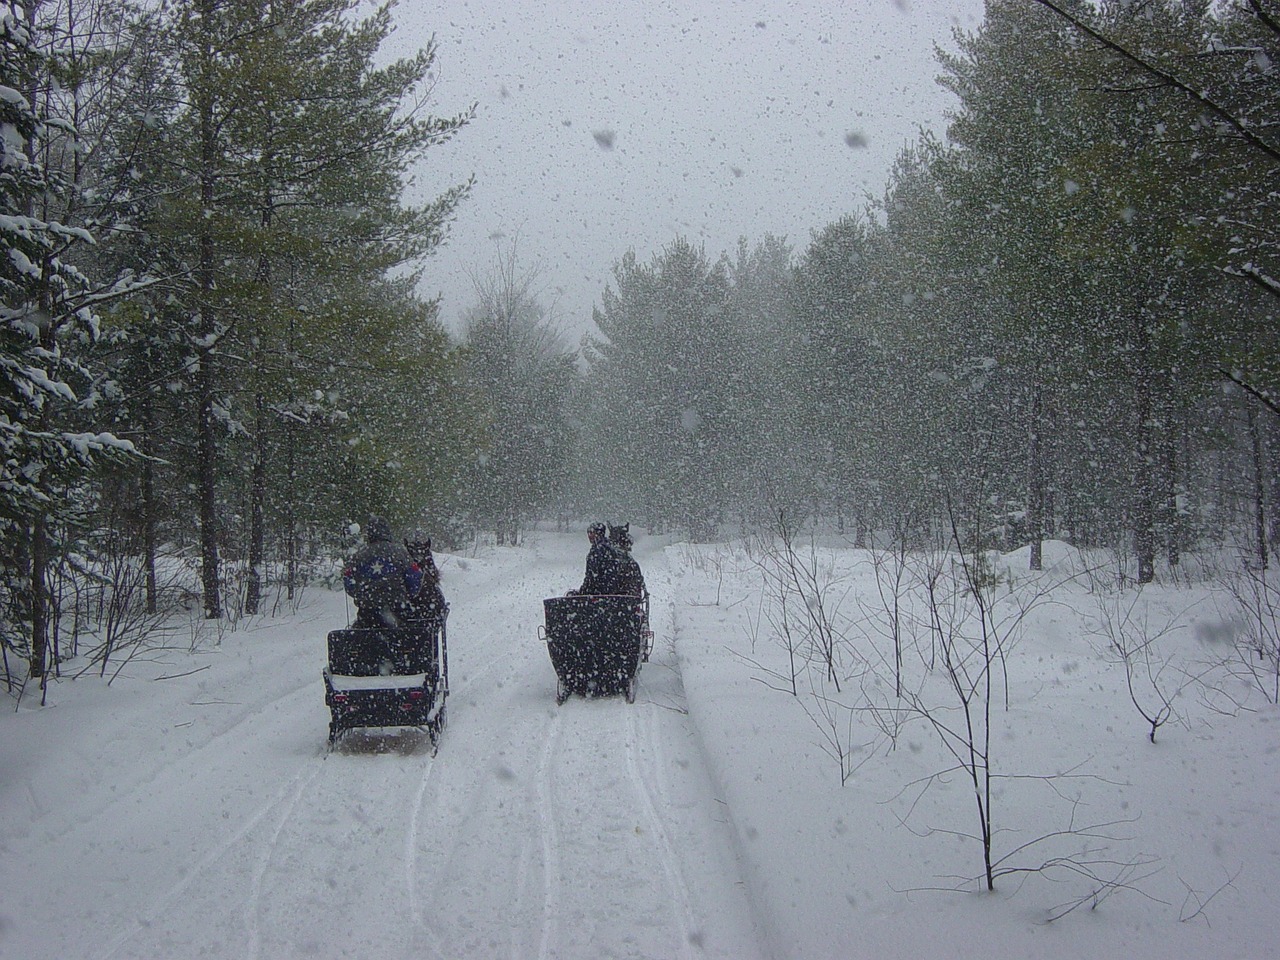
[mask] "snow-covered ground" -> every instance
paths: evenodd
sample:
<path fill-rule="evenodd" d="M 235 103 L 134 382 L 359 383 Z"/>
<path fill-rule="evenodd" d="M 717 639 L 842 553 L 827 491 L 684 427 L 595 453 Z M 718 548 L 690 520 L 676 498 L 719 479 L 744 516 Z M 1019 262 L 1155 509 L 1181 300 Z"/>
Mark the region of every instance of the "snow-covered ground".
<path fill-rule="evenodd" d="M 759 554 L 740 545 L 694 547 L 639 538 L 636 549 L 653 595 L 654 657 L 643 668 L 634 706 L 619 697 L 554 705 L 555 675 L 537 635 L 543 600 L 582 580 L 584 537 L 537 533 L 524 546 L 439 556 L 451 609 L 449 722 L 436 756 L 417 733 L 354 734 L 329 753 L 321 676 L 326 631 L 348 619 L 343 594 L 313 589 L 298 612 L 131 662 L 112 684 L 90 677 L 54 684 L 44 708 L 31 696 L 0 719 L 0 958 L 52 958 L 785 958 L 1266 958 L 1280 941 L 1280 827 L 1274 814 L 1280 767 L 1280 714 L 1249 680 L 1218 666 L 1230 650 L 1222 614 L 1205 589 L 1147 590 L 1142 607 L 1159 677 L 1137 693 L 1171 692 L 1175 715 L 1150 743 L 1116 660 L 1099 637 L 1097 597 L 1080 583 L 1057 586 L 1008 653 L 1009 707 L 1001 690 L 992 717 L 993 810 L 995 855 L 1056 832 L 1010 862 L 1027 867 L 1057 856 L 1061 869 L 1005 876 L 991 895 L 963 881 L 982 872 L 972 789 L 959 774 L 929 779 L 953 764 L 926 723 L 896 728 L 881 714 L 830 707 L 837 722 L 824 732 L 816 699 L 775 690 L 791 663 L 762 613 Z M 846 613 L 876 595 L 867 555 L 835 544 L 822 552 Z M 893 702 L 867 673 L 856 696 L 845 687 L 839 702 L 855 707 Z M 1092 903 L 1081 865 L 1124 883 Z M 924 685 L 919 694 L 945 717 L 945 687 Z M 848 781 L 831 753 L 852 746 Z M 1050 923 L 1047 918 L 1079 900 L 1083 906 Z"/>

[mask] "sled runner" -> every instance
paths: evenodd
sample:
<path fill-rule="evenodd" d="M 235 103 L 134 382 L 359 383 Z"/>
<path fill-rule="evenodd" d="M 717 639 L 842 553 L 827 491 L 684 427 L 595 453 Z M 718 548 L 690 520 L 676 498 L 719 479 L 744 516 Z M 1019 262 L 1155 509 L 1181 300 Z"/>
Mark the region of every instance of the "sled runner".
<path fill-rule="evenodd" d="M 435 747 L 446 722 L 445 702 L 449 693 L 446 627 L 448 606 L 438 618 L 413 621 L 401 628 L 341 629 L 328 633 L 328 663 L 323 672 L 326 705 L 330 708 L 329 745 L 347 732 L 358 727 L 416 727 L 427 731 Z"/>
<path fill-rule="evenodd" d="M 557 675 L 557 704 L 562 704 L 573 693 L 585 696 L 603 696 L 623 693 L 628 703 L 635 701 L 637 676 L 641 663 L 647 660 L 652 644 L 652 633 L 648 628 L 648 597 L 604 595 L 577 595 L 544 599 L 545 626 L 540 628 L 540 638 L 544 640 Z"/>

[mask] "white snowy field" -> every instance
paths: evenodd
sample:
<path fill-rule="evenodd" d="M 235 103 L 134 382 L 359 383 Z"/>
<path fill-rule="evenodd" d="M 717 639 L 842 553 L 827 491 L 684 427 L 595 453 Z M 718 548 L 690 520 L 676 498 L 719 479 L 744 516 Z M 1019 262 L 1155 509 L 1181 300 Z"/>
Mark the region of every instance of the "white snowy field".
<path fill-rule="evenodd" d="M 354 734 L 330 753 L 321 678 L 326 632 L 348 618 L 342 593 L 313 589 L 296 615 L 256 620 L 233 632 L 131 662 L 111 685 L 93 676 L 53 684 L 43 708 L 32 695 L 0 716 L 0 958 L 90 958 L 875 958 L 1267 958 L 1278 950 L 1280 716 L 1249 672 L 1233 668 L 1226 614 L 1207 588 L 1146 589 L 1128 624 L 1149 641 L 1133 685 L 1140 704 L 1168 698 L 1173 713 L 1152 744 L 1127 688 L 1125 670 L 1099 633 L 1102 607 L 1083 582 L 1061 583 L 1030 614 L 1006 657 L 991 715 L 993 855 L 1016 867 L 1058 866 L 1001 877 L 993 894 L 968 881 L 983 872 L 973 788 L 953 766 L 928 722 L 894 723 L 882 635 L 853 615 L 845 629 L 879 675 L 863 674 L 827 700 L 828 727 L 805 670 L 798 698 L 775 689 L 794 672 L 763 607 L 759 553 L 743 544 L 695 547 L 640 537 L 636 548 L 653 596 L 654 658 L 640 672 L 638 698 L 555 701 L 555 674 L 538 635 L 543 600 L 581 582 L 586 538 L 539 532 L 523 546 L 439 556 L 451 607 L 449 722 L 436 755 L 417 733 Z M 879 604 L 867 553 L 831 543 L 815 554 L 835 582 L 827 600 L 846 614 Z M 936 672 L 909 689 L 941 723 L 956 720 Z M 1060 580 L 1073 555 L 1055 544 L 1045 582 Z M 928 644 L 906 657 L 916 677 Z"/>

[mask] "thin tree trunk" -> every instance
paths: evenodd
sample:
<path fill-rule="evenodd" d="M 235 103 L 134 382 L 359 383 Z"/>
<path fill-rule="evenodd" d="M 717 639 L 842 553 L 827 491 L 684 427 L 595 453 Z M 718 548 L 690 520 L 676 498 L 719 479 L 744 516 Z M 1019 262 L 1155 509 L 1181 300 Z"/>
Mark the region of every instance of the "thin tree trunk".
<path fill-rule="evenodd" d="M 1253 491 L 1254 533 L 1259 564 L 1259 569 L 1265 571 L 1268 567 L 1268 549 L 1266 535 L 1265 504 L 1265 469 L 1260 432 L 1256 414 L 1254 401 L 1248 397 L 1244 398 L 1253 462 Z"/>
<path fill-rule="evenodd" d="M 251 472 L 250 507 L 250 533 L 245 608 L 247 614 L 256 614 L 260 609 L 263 587 L 263 565 L 265 557 L 265 510 L 269 448 L 268 402 L 260 381 L 255 397 L 255 429 L 254 460 Z M 266 369 L 266 344 L 267 314 L 272 308 L 274 298 L 272 288 L 273 272 L 270 254 L 265 248 L 259 255 L 255 281 L 260 291 L 258 301 L 262 314 L 259 318 L 259 329 L 255 339 L 257 356 L 256 370 L 260 373 Z M 264 236 L 268 235 L 272 224 L 274 204 L 272 181 L 268 173 L 261 201 L 260 223 Z M 261 163 L 266 171 L 273 170 L 273 158 L 269 150 Z"/>
<path fill-rule="evenodd" d="M 1155 575 L 1155 512 L 1153 424 L 1153 376 L 1151 372 L 1152 351 L 1143 316 L 1135 317 L 1135 337 L 1139 345 L 1136 355 L 1137 366 L 1135 380 L 1136 394 L 1135 480 L 1134 538 L 1137 566 L 1137 583 L 1142 584 L 1153 582 Z"/>
<path fill-rule="evenodd" d="M 211 35 L 214 0 L 201 0 L 202 50 L 202 74 L 198 96 L 200 151 L 200 197 L 202 210 L 198 274 L 200 301 L 199 331 L 202 351 L 197 380 L 198 410 L 198 494 L 200 503 L 202 579 L 204 614 L 207 619 L 219 619 L 222 613 L 219 572 L 216 489 L 217 471 L 217 444 L 215 416 L 214 337 L 216 333 L 213 312 L 215 254 L 210 222 L 214 212 L 216 179 L 217 135 L 213 113 L 212 66 L 214 54 Z"/>
<path fill-rule="evenodd" d="M 31 527 L 31 540 L 29 577 L 31 628 L 29 659 L 29 676 L 39 680 L 42 690 L 47 666 L 48 642 L 48 624 L 46 604 L 47 531 L 44 516 L 37 515 Z M 50 304 L 50 292 L 47 278 L 40 281 L 37 294 L 40 310 L 47 317 Z M 37 35 L 36 13 L 39 5 L 32 3 L 25 8 L 27 26 L 33 37 Z M 34 167 L 39 163 L 35 136 L 25 142 L 26 161 Z M 38 102 L 38 91 L 33 76 L 25 92 L 33 109 Z M 23 212 L 29 217 L 36 215 L 35 198 L 28 196 L 23 203 Z M 41 347 L 51 346 L 52 331 L 47 327 L 40 334 Z M 41 411 L 34 426 L 37 432 L 43 432 L 45 414 Z M 45 256 L 40 277 L 49 277 L 49 258 Z"/>
<path fill-rule="evenodd" d="M 267 452 L 266 399 L 260 391 L 255 397 L 256 424 L 254 461 L 251 472 L 250 505 L 250 523 L 246 585 L 245 612 L 251 615 L 259 612 L 263 586 L 261 572 L 264 559 L 264 509 L 266 496 Z"/>
<path fill-rule="evenodd" d="M 47 521 L 44 513 L 38 513 L 32 523 L 29 580 L 31 603 L 31 633 L 29 674 L 32 679 L 38 679 L 43 694 L 49 663 L 49 601 L 48 578 L 49 550 Z M 52 274 L 52 258 L 46 255 L 43 260 L 37 296 L 41 315 L 51 317 L 53 296 L 48 279 Z M 51 356 L 55 355 L 56 344 L 53 329 L 50 323 L 44 326 L 39 335 L 40 346 Z M 27 25 L 33 36 L 37 34 L 36 15 L 39 4 L 33 3 L 26 8 Z M 48 405 L 42 407 L 34 425 L 36 433 L 43 433 L 48 425 Z M 26 141 L 27 161 L 34 166 L 40 162 L 36 150 L 36 137 Z M 35 106 L 38 96 L 33 77 L 28 92 L 29 102 Z M 35 200 L 29 197 L 24 203 L 25 211 L 29 216 L 35 214 Z M 48 203 L 51 198 L 44 196 L 42 218 L 49 219 Z"/>
<path fill-rule="evenodd" d="M 1267 417 L 1262 421 L 1264 429 L 1263 437 L 1264 459 L 1268 466 L 1267 487 L 1267 539 L 1270 550 L 1275 551 L 1280 543 L 1280 436 L 1278 436 L 1280 425 L 1275 417 Z"/>
<path fill-rule="evenodd" d="M 31 555 L 30 578 L 31 606 L 31 638 L 29 664 L 29 674 L 32 679 L 39 679 L 42 690 L 48 665 L 48 615 L 47 602 L 48 596 L 46 576 L 48 560 L 48 544 L 46 522 L 43 516 L 36 516 L 31 529 Z"/>
<path fill-rule="evenodd" d="M 290 420 L 286 419 L 283 428 L 285 432 L 285 457 L 287 476 L 284 494 L 284 521 L 286 568 L 286 584 L 287 598 L 293 601 L 297 587 L 299 558 L 297 524 L 295 501 L 296 465 L 296 455 L 295 428 Z"/>
<path fill-rule="evenodd" d="M 199 408 L 198 477 L 201 529 L 201 576 L 205 618 L 220 619 L 222 612 L 220 594 L 216 493 L 217 450 L 213 408 L 213 391 L 210 373 L 202 373 L 199 380 L 200 404 Z M 204 368 L 210 365 L 206 354 Z"/>
<path fill-rule="evenodd" d="M 156 570 L 157 548 L 157 533 L 154 470 L 152 463 L 148 460 L 142 464 L 142 479 L 141 502 L 143 518 L 145 593 L 145 605 L 147 613 L 152 614 L 156 613 L 158 608 L 158 592 Z"/>
<path fill-rule="evenodd" d="M 1215 533 L 1219 543 L 1226 535 L 1226 528 L 1229 524 L 1228 485 L 1228 451 L 1224 449 L 1216 452 L 1215 457 L 1216 474 L 1214 489 L 1214 515 L 1217 526 Z"/>
<path fill-rule="evenodd" d="M 1180 562 L 1181 533 L 1178 500 L 1178 469 L 1177 436 L 1173 404 L 1167 401 L 1161 430 L 1163 495 L 1163 510 L 1168 562 L 1171 568 L 1176 568 Z"/>
<path fill-rule="evenodd" d="M 297 421 L 292 417 L 283 417 L 280 428 L 283 432 L 285 481 L 282 497 L 282 505 L 285 546 L 286 580 L 286 596 L 292 602 L 298 589 L 299 561 L 299 540 L 297 512 Z M 286 383 L 291 384 L 295 383 L 294 372 L 295 342 L 296 333 L 294 310 L 289 310 L 287 314 L 286 339 L 287 343 L 286 356 L 287 374 Z M 292 303 L 297 280 L 296 267 L 290 267 L 287 295 Z"/>
<path fill-rule="evenodd" d="M 155 614 L 158 607 L 156 569 L 157 541 L 157 507 L 155 491 L 155 470 L 150 457 L 142 461 L 141 489 L 140 494 L 143 534 L 143 557 L 145 577 L 145 602 L 147 614 Z M 142 401 L 142 419 L 146 433 L 142 445 L 142 453 L 147 454 L 155 430 L 153 401 L 149 393 L 144 393 Z"/>
<path fill-rule="evenodd" d="M 1028 455 L 1029 481 L 1027 520 L 1030 549 L 1029 570 L 1040 572 L 1043 568 L 1043 545 L 1044 471 L 1042 459 L 1042 388 L 1038 371 L 1032 386 Z"/>

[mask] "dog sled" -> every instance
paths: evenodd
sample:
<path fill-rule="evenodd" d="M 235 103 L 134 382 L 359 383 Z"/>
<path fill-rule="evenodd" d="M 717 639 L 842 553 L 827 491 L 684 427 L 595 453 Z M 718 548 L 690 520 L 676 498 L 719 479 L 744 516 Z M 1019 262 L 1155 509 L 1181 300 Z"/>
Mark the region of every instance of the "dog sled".
<path fill-rule="evenodd" d="M 330 708 L 329 746 L 354 728 L 413 727 L 427 732 L 435 749 L 446 722 L 446 701 L 449 694 L 446 626 L 448 607 L 438 617 L 411 622 L 400 628 L 348 628 L 328 633 L 328 662 L 323 671 L 326 705 Z"/>
<path fill-rule="evenodd" d="M 562 704 L 573 694 L 589 697 L 623 694 L 629 704 L 635 701 L 637 678 L 641 663 L 647 661 L 652 647 L 652 632 L 649 628 L 648 597 L 601 595 L 573 595 L 544 599 L 545 624 L 539 628 L 540 638 L 544 641 L 557 676 L 556 704 Z"/>

